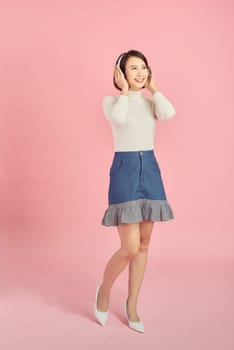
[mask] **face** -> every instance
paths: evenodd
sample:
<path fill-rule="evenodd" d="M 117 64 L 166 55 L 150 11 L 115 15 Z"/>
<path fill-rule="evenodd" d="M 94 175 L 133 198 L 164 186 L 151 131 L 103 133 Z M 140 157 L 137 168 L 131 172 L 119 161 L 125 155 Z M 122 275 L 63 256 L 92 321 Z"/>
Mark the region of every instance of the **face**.
<path fill-rule="evenodd" d="M 149 74 L 148 69 L 145 63 L 141 58 L 132 56 L 127 60 L 125 68 L 125 72 L 126 78 L 130 88 L 130 90 L 137 91 L 141 89 L 145 84 L 147 80 Z"/>

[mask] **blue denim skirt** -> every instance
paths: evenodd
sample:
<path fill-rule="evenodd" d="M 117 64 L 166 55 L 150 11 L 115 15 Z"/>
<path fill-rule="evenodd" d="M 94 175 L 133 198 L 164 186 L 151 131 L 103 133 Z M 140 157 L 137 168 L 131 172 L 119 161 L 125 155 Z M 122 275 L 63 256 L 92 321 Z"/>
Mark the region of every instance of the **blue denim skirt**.
<path fill-rule="evenodd" d="M 175 218 L 171 207 L 168 203 L 161 175 L 161 171 L 153 150 L 137 151 L 115 152 L 110 171 L 110 177 L 108 196 L 108 207 L 105 212 L 101 223 L 106 226 L 117 226 L 123 223 L 136 223 L 148 220 L 151 221 L 165 221 Z"/>

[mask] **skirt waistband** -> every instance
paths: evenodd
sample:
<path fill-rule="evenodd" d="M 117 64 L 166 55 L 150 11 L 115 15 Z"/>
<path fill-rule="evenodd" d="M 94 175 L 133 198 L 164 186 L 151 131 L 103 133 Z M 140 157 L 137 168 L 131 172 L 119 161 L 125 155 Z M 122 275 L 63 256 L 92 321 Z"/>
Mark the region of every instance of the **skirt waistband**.
<path fill-rule="evenodd" d="M 140 157 L 150 157 L 154 156 L 154 150 L 141 150 L 139 151 L 118 151 L 114 153 L 114 157 L 117 158 L 121 157 L 121 158 L 125 157 L 129 158 Z"/>

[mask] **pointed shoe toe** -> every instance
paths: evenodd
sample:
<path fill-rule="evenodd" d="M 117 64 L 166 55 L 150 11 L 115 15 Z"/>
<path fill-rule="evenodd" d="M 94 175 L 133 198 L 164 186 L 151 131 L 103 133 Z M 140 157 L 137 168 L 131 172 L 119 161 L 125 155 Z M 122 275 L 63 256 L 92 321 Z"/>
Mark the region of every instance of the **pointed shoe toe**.
<path fill-rule="evenodd" d="M 133 322 L 129 320 L 127 312 L 127 301 L 125 301 L 123 306 L 124 306 L 125 315 L 128 322 L 129 327 L 134 330 L 141 333 L 144 333 L 144 325 L 141 321 L 137 322 Z"/>
<path fill-rule="evenodd" d="M 99 290 L 101 285 L 98 285 L 96 288 L 95 304 L 94 309 L 94 315 L 98 322 L 103 326 L 106 324 L 108 316 L 108 311 L 104 312 L 98 310 L 97 308 L 97 304 L 98 300 Z"/>

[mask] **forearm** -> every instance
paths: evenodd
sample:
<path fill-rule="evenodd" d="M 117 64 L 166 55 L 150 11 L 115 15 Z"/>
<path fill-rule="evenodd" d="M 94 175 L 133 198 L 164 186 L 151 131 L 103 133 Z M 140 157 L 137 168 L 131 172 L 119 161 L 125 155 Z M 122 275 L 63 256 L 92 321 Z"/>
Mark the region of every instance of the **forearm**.
<path fill-rule="evenodd" d="M 153 88 L 149 88 L 149 90 L 153 96 L 156 92 L 159 92 L 159 89 L 156 87 L 151 87 Z"/>
<path fill-rule="evenodd" d="M 121 93 L 121 95 L 126 96 L 128 95 L 128 90 L 122 90 Z"/>
<path fill-rule="evenodd" d="M 165 96 L 158 90 L 157 90 L 153 93 L 152 98 L 154 105 L 154 111 L 157 118 L 158 119 L 162 120 L 165 119 L 169 119 L 175 116 L 175 110 L 173 106 Z"/>

